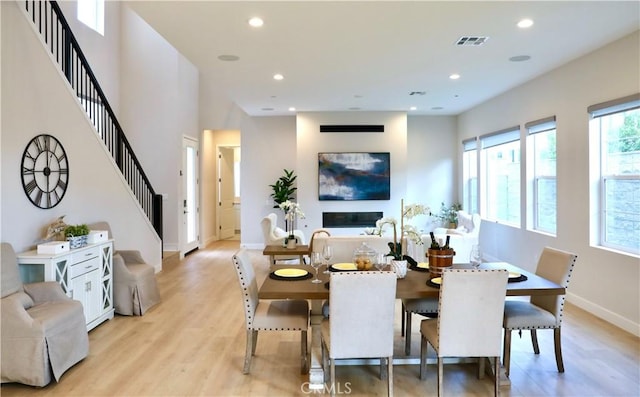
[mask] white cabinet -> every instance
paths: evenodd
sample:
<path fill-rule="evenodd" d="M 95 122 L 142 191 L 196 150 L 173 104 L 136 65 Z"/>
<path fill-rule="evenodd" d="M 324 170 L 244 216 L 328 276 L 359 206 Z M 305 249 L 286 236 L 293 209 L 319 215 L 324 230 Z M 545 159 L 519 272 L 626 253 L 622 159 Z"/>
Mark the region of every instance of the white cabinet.
<path fill-rule="evenodd" d="M 70 297 L 82 303 L 87 324 L 87 329 L 90 330 L 102 322 L 112 318 L 114 314 L 113 301 L 113 285 L 112 272 L 113 242 L 109 241 L 88 245 L 84 247 L 57 254 L 37 254 L 36 250 L 22 253 L 17 255 L 22 281 L 26 283 L 45 281 L 55 281 L 60 283 L 65 293 Z"/>

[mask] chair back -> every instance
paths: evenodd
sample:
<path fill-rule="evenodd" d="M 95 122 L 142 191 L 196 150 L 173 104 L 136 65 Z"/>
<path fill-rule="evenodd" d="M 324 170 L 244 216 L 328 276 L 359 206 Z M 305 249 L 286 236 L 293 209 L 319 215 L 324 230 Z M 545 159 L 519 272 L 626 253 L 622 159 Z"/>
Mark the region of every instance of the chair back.
<path fill-rule="evenodd" d="M 545 247 L 540 255 L 535 274 L 567 288 L 569 283 L 570 277 L 577 258 L 575 254 L 549 247 Z M 550 295 L 546 296 L 531 296 L 530 302 L 554 314 L 556 318 L 556 326 L 560 326 L 562 316 L 562 312 L 566 295 Z"/>
<path fill-rule="evenodd" d="M 3 298 L 12 294 L 23 290 L 23 284 L 20 277 L 16 255 L 11 245 L 11 244 L 3 242 L 0 246 L 0 297 Z"/>
<path fill-rule="evenodd" d="M 443 271 L 439 297 L 438 336 L 438 355 L 442 357 L 494 357 L 501 355 L 502 327 L 508 272 L 503 269 L 489 270 L 449 269 Z"/>
<path fill-rule="evenodd" d="M 252 329 L 254 316 L 259 299 L 258 298 L 258 288 L 254 270 L 246 250 L 240 249 L 232 258 L 236 271 L 242 295 L 243 306 L 245 311 L 246 330 Z"/>
<path fill-rule="evenodd" d="M 261 224 L 264 240 L 265 245 L 271 244 L 278 239 L 286 236 L 286 231 L 278 227 L 277 226 L 277 215 L 274 213 L 270 213 L 262 219 Z"/>
<path fill-rule="evenodd" d="M 329 312 L 330 344 L 329 349 L 331 358 L 370 358 L 389 357 L 393 355 L 394 328 L 394 316 L 396 288 L 397 279 L 395 273 L 391 272 L 367 271 L 369 272 L 335 272 L 330 275 L 330 300 Z"/>

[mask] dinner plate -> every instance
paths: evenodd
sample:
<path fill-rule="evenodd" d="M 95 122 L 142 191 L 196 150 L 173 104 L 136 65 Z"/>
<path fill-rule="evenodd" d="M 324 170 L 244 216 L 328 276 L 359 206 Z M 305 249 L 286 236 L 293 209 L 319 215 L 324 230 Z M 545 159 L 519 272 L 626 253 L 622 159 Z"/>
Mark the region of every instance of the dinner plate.
<path fill-rule="evenodd" d="M 516 272 L 509 272 L 508 278 L 511 279 L 513 279 L 521 277 L 521 274 Z"/>
<path fill-rule="evenodd" d="M 416 267 L 424 269 L 428 269 L 429 268 L 429 264 L 425 262 L 422 262 L 418 263 Z"/>
<path fill-rule="evenodd" d="M 338 263 L 331 265 L 331 269 L 332 268 L 336 270 L 357 270 L 357 268 L 355 264 L 351 263 Z"/>
<path fill-rule="evenodd" d="M 436 277 L 438 278 L 434 278 L 430 280 L 433 284 L 440 285 L 441 285 L 442 281 L 442 278 L 440 277 Z"/>
<path fill-rule="evenodd" d="M 303 269 L 286 268 L 284 269 L 279 269 L 274 272 L 275 275 L 281 277 L 303 277 L 307 275 L 308 273 L 307 271 Z"/>

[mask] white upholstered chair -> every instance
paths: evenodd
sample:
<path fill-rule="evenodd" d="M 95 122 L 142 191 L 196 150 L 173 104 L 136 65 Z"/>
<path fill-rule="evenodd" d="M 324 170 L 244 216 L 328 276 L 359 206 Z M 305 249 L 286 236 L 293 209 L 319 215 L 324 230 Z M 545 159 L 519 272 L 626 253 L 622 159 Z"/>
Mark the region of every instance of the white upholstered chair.
<path fill-rule="evenodd" d="M 277 226 L 277 215 L 274 213 L 270 213 L 261 220 L 261 226 L 263 233 L 264 241 L 264 245 L 284 245 L 285 238 L 287 237 L 287 232 L 283 229 Z M 277 262 L 287 264 L 299 263 L 300 257 L 297 255 L 274 255 L 274 264 Z M 298 240 L 298 244 L 305 245 L 306 241 L 304 234 L 301 230 L 296 229 L 293 233 Z"/>
<path fill-rule="evenodd" d="M 330 274 L 330 292 L 329 319 L 324 319 L 321 326 L 323 365 L 328 358 L 330 364 L 330 392 L 335 395 L 335 360 L 350 358 L 381 358 L 381 377 L 385 377 L 382 367 L 387 366 L 388 395 L 393 396 L 393 368 L 394 314 L 397 277 L 393 271 L 369 271 L 367 272 L 338 272 Z"/>
<path fill-rule="evenodd" d="M 141 316 L 152 307 L 159 303 L 161 299 L 155 276 L 155 268 L 151 265 L 145 262 L 138 250 L 116 250 L 113 257 L 113 295 L 115 312 L 122 315 L 134 315 Z M 104 221 L 88 225 L 90 230 L 107 230 L 110 238 L 114 238 L 109 223 Z M 115 240 L 114 245 L 122 244 Z"/>
<path fill-rule="evenodd" d="M 531 296 L 530 301 L 507 300 L 505 304 L 503 325 L 504 329 L 504 341 L 503 362 L 507 376 L 509 376 L 510 364 L 511 331 L 526 329 L 530 330 L 534 353 L 539 355 L 539 350 L 536 329 L 553 329 L 556 361 L 558 372 L 564 372 L 564 368 L 561 351 L 561 325 L 565 295 L 549 295 L 547 296 Z M 545 246 L 539 259 L 535 274 L 567 288 L 577 255 Z"/>
<path fill-rule="evenodd" d="M 68 297 L 56 281 L 23 284 L 21 280 L 15 252 L 10 244 L 2 243 L 0 247 L 1 315 L 1 353 L 0 374 L 1 382 L 16 382 L 39 387 L 45 386 L 53 379 L 59 381 L 64 372 L 86 357 L 89 352 L 89 342 L 85 317 L 81 303 Z"/>
<path fill-rule="evenodd" d="M 236 270 L 242 294 L 242 300 L 245 314 L 246 334 L 246 349 L 243 373 L 249 375 L 252 357 L 255 353 L 258 335 L 258 331 L 301 331 L 301 361 L 303 374 L 308 371 L 307 345 L 307 333 L 309 321 L 309 305 L 307 300 L 258 300 L 258 289 L 254 270 L 246 250 L 240 250 L 233 257 L 233 263 Z"/>
<path fill-rule="evenodd" d="M 412 327 L 412 318 L 413 314 L 416 314 L 434 318 L 437 317 L 438 309 L 438 298 L 421 298 L 417 299 L 401 299 L 402 307 L 401 334 L 405 339 L 405 355 L 411 355 Z"/>
<path fill-rule="evenodd" d="M 508 275 L 506 270 L 492 270 L 450 269 L 443 272 L 439 296 L 439 315 L 437 319 L 427 319 L 422 321 L 421 326 L 422 341 L 421 345 L 420 378 L 425 380 L 426 374 L 427 342 L 433 347 L 437 355 L 438 377 L 437 385 L 438 395 L 443 396 L 443 357 L 479 357 L 479 376 L 482 376 L 483 361 L 485 357 L 493 359 L 495 378 L 494 394 L 499 396 L 499 376 L 502 328 L 501 328 Z"/>

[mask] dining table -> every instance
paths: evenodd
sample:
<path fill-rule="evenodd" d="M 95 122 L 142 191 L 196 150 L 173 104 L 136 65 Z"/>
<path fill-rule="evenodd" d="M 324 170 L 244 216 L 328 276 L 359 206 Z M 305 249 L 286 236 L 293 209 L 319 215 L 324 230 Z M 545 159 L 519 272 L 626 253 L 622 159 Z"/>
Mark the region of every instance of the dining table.
<path fill-rule="evenodd" d="M 259 299 L 305 299 L 311 301 L 311 355 L 309 375 L 309 382 L 310 388 L 320 389 L 324 387 L 324 370 L 322 366 L 320 325 L 323 319 L 322 308 L 323 302 L 329 298 L 330 290 L 329 280 L 331 274 L 318 271 L 318 277 L 324 282 L 320 283 L 312 283 L 310 278 L 299 278 L 301 279 L 272 276 L 277 269 L 283 269 L 282 265 L 272 265 L 268 276 L 264 280 L 259 290 Z M 506 262 L 486 262 L 481 264 L 480 269 L 505 269 L 510 272 L 511 282 L 507 282 L 506 296 L 563 295 L 566 291 L 564 287 L 528 271 Z M 429 282 L 430 278 L 429 272 L 423 268 L 413 267 L 404 277 L 397 280 L 396 299 L 411 299 L 433 297 L 439 297 L 439 287 Z M 393 365 L 419 364 L 419 356 L 394 356 Z M 310 265 L 295 265 L 291 267 L 306 270 L 315 276 L 315 271 Z M 344 364 L 368 364 L 372 360 L 345 360 Z M 502 372 L 500 376 L 500 386 L 511 385 L 507 376 Z M 470 264 L 454 264 L 452 268 L 471 269 Z M 435 359 L 429 358 L 427 363 L 436 363 Z"/>

